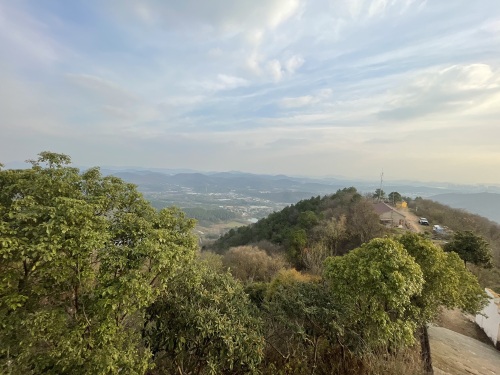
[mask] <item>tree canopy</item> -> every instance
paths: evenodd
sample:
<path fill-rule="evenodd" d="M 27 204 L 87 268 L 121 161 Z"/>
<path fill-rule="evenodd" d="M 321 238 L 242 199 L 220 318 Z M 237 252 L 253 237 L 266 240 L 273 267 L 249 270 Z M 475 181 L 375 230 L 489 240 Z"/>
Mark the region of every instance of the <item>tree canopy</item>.
<path fill-rule="evenodd" d="M 416 322 L 411 318 L 412 298 L 421 294 L 424 283 L 423 275 L 420 267 L 404 248 L 401 244 L 394 240 L 387 239 L 375 239 L 341 257 L 331 257 L 326 260 L 325 267 L 325 276 L 342 311 L 341 316 L 345 318 L 346 342 L 353 350 L 365 351 L 379 346 L 396 345 L 407 345 L 413 342 L 413 337 L 416 327 Z"/>
<path fill-rule="evenodd" d="M 361 196 L 354 187 L 339 190 L 334 194 L 322 197 L 313 197 L 307 200 L 303 200 L 294 205 L 288 206 L 282 210 L 274 213 L 252 225 L 232 229 L 218 240 L 211 246 L 219 252 L 224 252 L 232 247 L 253 244 L 263 240 L 267 240 L 281 247 L 292 265 L 300 269 L 307 267 L 306 263 L 310 262 L 311 250 L 317 245 L 326 249 L 325 254 L 342 254 L 373 238 L 382 235 L 384 230 L 380 224 L 371 202 Z"/>
<path fill-rule="evenodd" d="M 170 279 L 195 257 L 196 242 L 191 233 L 194 223 L 175 209 L 156 211 L 142 197 L 133 186 L 113 177 L 103 177 L 96 168 L 80 173 L 78 169 L 67 166 L 70 160 L 66 155 L 43 152 L 37 160 L 31 161 L 32 169 L 0 171 L 0 266 L 2 277 L 0 287 L 1 359 L 8 359 L 9 369 L 39 373 L 114 373 L 126 368 L 128 373 L 143 373 L 149 362 L 149 352 L 140 348 L 140 332 L 127 329 L 167 286 Z"/>
<path fill-rule="evenodd" d="M 388 198 L 389 202 L 394 204 L 395 203 L 401 202 L 403 199 L 400 193 L 398 192 L 391 192 L 390 194 L 389 192 Z"/>
<path fill-rule="evenodd" d="M 379 188 L 377 188 L 373 194 L 372 196 L 373 198 L 379 200 L 377 201 L 381 201 L 385 200 L 386 196 L 386 195 L 385 191 Z"/>
<path fill-rule="evenodd" d="M 249 246 L 230 249 L 224 256 L 214 255 L 200 262 L 197 257 L 197 242 L 192 232 L 195 223 L 174 207 L 156 211 L 132 185 L 112 176 L 102 176 L 97 167 L 82 172 L 71 166 L 67 155 L 44 152 L 25 170 L 0 170 L 0 360 L 0 372 L 11 374 L 167 374 L 262 374 L 358 372 L 364 368 L 364 358 L 381 350 L 392 353 L 412 343 L 416 329 L 433 319 L 441 305 L 475 312 L 483 305 L 484 295 L 476 280 L 455 252 L 446 252 L 421 236 L 409 234 L 394 238 L 373 238 L 383 233 L 369 201 L 360 196 L 353 188 L 341 190 L 331 196 L 303 201 L 227 237 L 228 242 L 265 238 L 286 247 L 289 258 L 314 270 L 315 275 L 302 273 L 294 269 L 284 270 L 285 262 L 267 242 L 267 251 Z"/>
<path fill-rule="evenodd" d="M 489 244 L 483 237 L 471 231 L 457 231 L 453 236 L 450 242 L 446 243 L 444 246 L 445 251 L 451 252 L 452 251 L 458 254 L 465 264 L 470 263 L 480 266 L 487 267 L 492 267 L 492 252 Z"/>
<path fill-rule="evenodd" d="M 193 357 L 196 362 L 207 364 L 208 368 L 254 366 L 261 359 L 260 336 L 234 324 L 247 300 L 240 285 L 228 276 L 218 276 L 203 271 L 193 272 L 185 280 L 187 269 L 192 269 L 196 255 L 197 241 L 191 232 L 195 224 L 177 209 L 154 210 L 134 186 L 113 177 L 103 177 L 96 167 L 83 172 L 69 166 L 70 159 L 66 155 L 42 152 L 29 169 L 0 171 L 0 367 L 1 373 L 94 374 L 143 374 L 151 367 L 152 350 L 161 344 L 144 341 L 151 317 L 146 320 L 146 312 L 154 308 L 176 314 L 190 324 L 201 323 L 200 316 L 191 316 L 187 313 L 202 314 L 201 305 L 207 304 L 202 329 L 219 325 L 221 306 L 208 307 L 209 301 L 216 299 L 226 303 L 230 318 L 225 324 L 234 331 L 202 331 L 203 339 L 224 344 L 229 357 L 241 350 L 237 365 L 228 357 L 215 358 L 213 349 L 209 349 L 211 357 L 203 353 Z M 185 333 L 186 346 L 197 338 L 184 332 L 181 323 L 169 326 L 169 340 Z M 182 305 L 176 304 L 187 290 L 193 296 Z"/>
<path fill-rule="evenodd" d="M 413 303 L 417 309 L 415 318 L 423 324 L 432 320 L 437 314 L 440 307 L 444 306 L 448 308 L 459 308 L 470 313 L 475 313 L 480 310 L 484 301 L 484 293 L 475 276 L 465 268 L 457 254 L 444 252 L 442 248 L 421 236 L 413 233 L 407 233 L 397 239 L 420 266 L 424 277 L 424 283 L 422 293 L 414 298 Z"/>
<path fill-rule="evenodd" d="M 161 373 L 204 374 L 256 373 L 263 356 L 263 340 L 260 320 L 240 283 L 233 279 L 229 273 L 218 273 L 202 264 L 187 268 L 171 281 L 169 289 L 154 303 L 147 310 L 144 334 L 161 368 Z"/>

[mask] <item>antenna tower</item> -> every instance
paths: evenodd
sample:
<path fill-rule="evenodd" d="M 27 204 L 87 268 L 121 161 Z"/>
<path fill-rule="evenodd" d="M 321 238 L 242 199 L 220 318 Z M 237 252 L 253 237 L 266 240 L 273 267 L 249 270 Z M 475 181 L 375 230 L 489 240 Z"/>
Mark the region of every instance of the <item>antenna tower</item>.
<path fill-rule="evenodd" d="M 380 187 L 378 197 L 378 202 L 382 201 L 381 200 L 382 191 L 383 183 L 383 173 L 384 175 L 383 170 L 380 175 Z"/>

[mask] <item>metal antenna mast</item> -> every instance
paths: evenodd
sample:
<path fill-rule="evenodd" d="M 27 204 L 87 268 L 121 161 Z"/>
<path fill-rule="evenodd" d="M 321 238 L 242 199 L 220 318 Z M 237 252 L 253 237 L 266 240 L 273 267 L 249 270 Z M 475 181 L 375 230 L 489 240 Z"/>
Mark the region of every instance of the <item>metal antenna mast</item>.
<path fill-rule="evenodd" d="M 378 202 L 380 202 L 382 193 L 383 181 L 383 174 L 384 174 L 382 170 L 380 177 L 380 187 L 378 197 Z"/>

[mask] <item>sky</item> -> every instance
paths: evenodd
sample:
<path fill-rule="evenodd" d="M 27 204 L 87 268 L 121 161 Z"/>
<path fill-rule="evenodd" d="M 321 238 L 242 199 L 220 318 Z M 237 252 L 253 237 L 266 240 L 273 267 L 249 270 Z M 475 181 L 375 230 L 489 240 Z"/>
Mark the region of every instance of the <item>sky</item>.
<path fill-rule="evenodd" d="M 41 150 L 69 154 L 76 165 L 95 166 L 133 166 L 163 168 L 189 168 L 204 171 L 229 171 L 310 176 L 338 176 L 378 180 L 382 170 L 386 180 L 409 180 L 500 184 L 500 5 L 497 0 L 455 1 L 405 0 L 119 0 L 0 0 L 0 162 L 6 163 L 34 158 Z"/>

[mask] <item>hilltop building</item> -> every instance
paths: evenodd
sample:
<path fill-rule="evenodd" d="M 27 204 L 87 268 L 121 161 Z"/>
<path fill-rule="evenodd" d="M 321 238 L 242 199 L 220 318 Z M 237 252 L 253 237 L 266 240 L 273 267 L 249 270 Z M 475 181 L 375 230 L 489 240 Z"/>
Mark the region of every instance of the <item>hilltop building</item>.
<path fill-rule="evenodd" d="M 406 224 L 406 217 L 402 214 L 387 204 L 383 202 L 379 202 L 374 204 L 374 210 L 379 216 L 380 221 L 386 226 L 393 227 Z"/>

